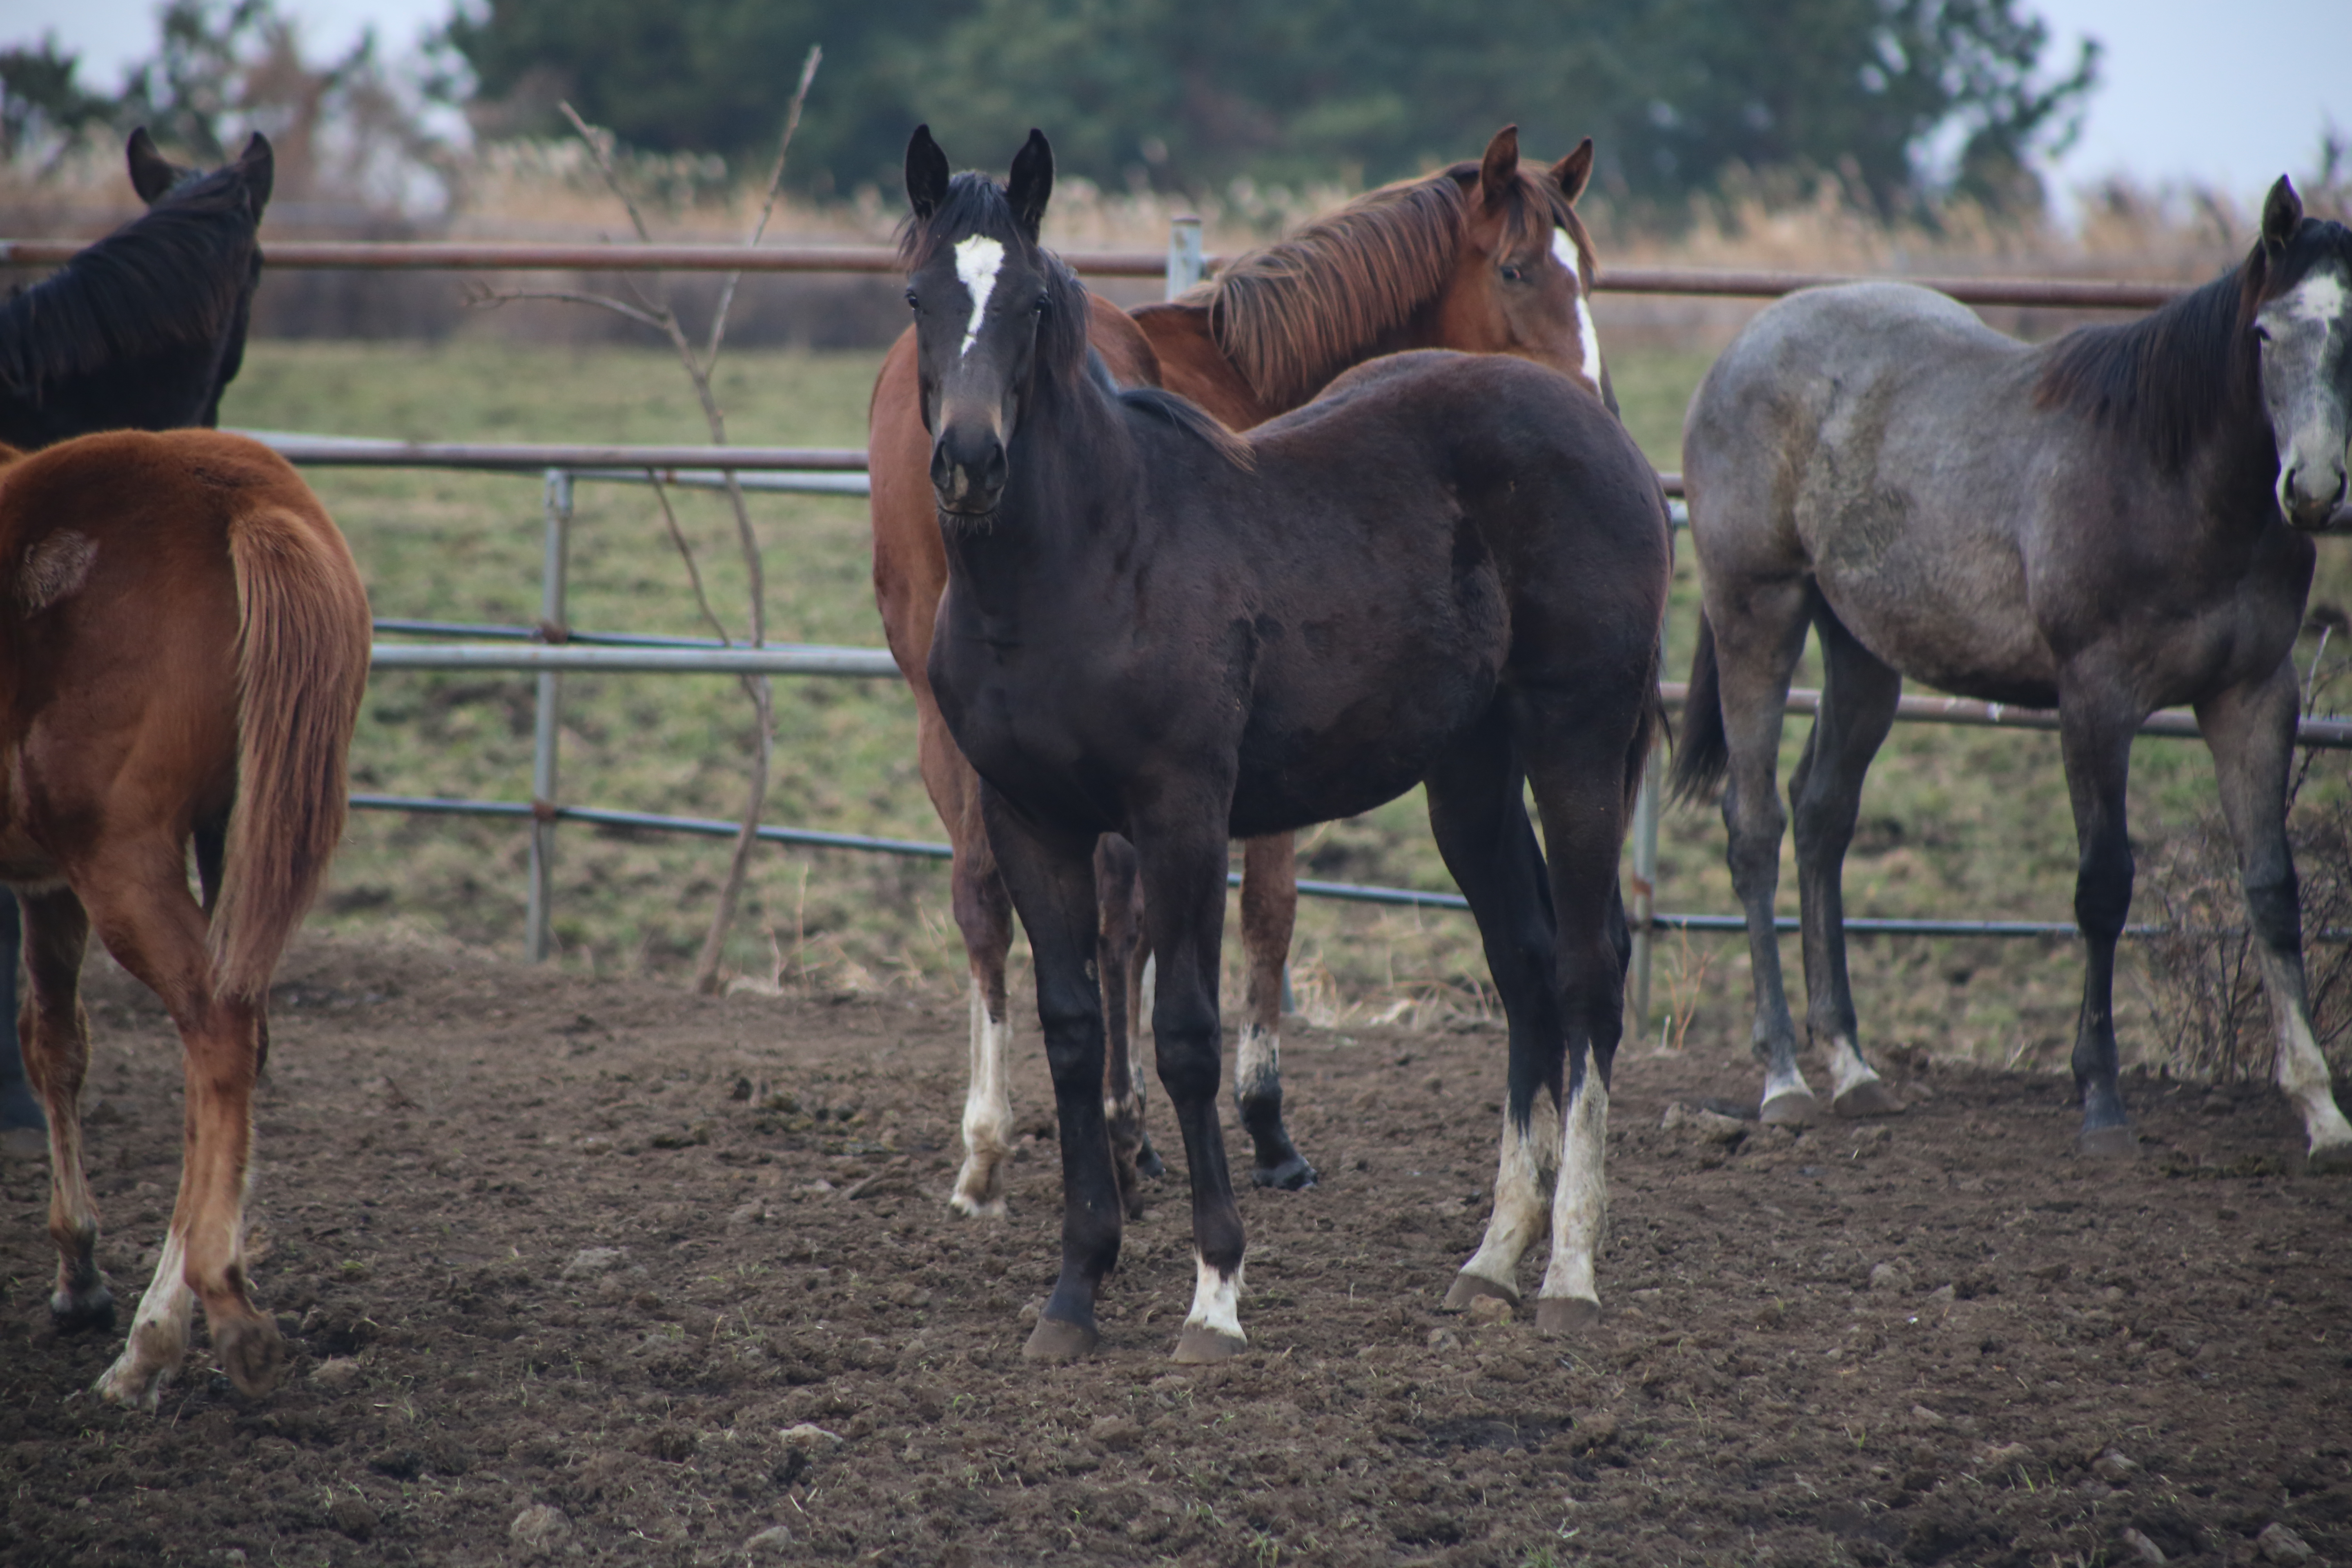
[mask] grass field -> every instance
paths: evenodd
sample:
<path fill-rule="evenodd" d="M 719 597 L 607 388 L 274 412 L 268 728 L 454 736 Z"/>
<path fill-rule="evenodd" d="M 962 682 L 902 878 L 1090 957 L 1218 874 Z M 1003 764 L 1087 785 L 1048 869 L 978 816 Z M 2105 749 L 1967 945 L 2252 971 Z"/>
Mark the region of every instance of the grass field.
<path fill-rule="evenodd" d="M 685 379 L 663 352 L 457 342 L 439 345 L 255 342 L 222 416 L 236 426 L 419 438 L 697 441 L 704 433 Z M 1847 879 L 1849 913 L 2063 920 L 2070 916 L 2074 844 L 2054 736 L 1905 726 L 1874 769 Z M 321 469 L 310 478 L 353 542 L 380 615 L 525 623 L 538 618 L 541 509 L 534 479 Z M 827 989 L 961 985 L 962 966 L 941 865 L 843 853 L 763 850 L 729 952 L 737 972 Z M 1853 956 L 1865 1041 L 1996 1062 L 2059 1063 L 2071 1039 L 2079 963 L 2072 942 L 1859 942 Z M 740 812 L 751 709 L 724 678 L 573 677 L 565 683 L 562 797 L 568 802 L 731 818 Z M 526 836 L 513 824 L 357 813 L 320 921 L 331 929 L 520 950 Z M 767 821 L 836 830 L 940 838 L 914 765 L 912 705 L 894 682 L 804 679 L 778 682 L 777 767 Z M 556 925 L 566 966 L 684 975 L 725 867 L 723 843 L 567 826 L 560 835 Z M 354 751 L 357 789 L 527 800 L 531 708 L 527 679 L 394 672 L 374 679 Z M 1488 1005 L 1475 930 L 1465 916 L 1309 903 L 1303 910 L 1293 973 L 1300 1006 L 1327 1021 L 1376 1016 L 1432 1024 Z M 878 647 L 861 501 L 756 496 L 773 638 Z M 571 574 L 572 624 L 585 629 L 698 632 L 694 605 L 652 496 L 644 487 L 581 486 Z M 756 353 L 736 356 L 720 379 L 732 439 L 748 444 L 859 444 L 876 356 Z M 1744 942 L 1665 940 L 1654 1005 L 1693 1047 L 1744 1045 L 1747 1012 Z M 1449 889 L 1414 796 L 1304 838 L 1307 875 Z M 2197 829 L 2212 806 L 2210 763 L 2194 742 L 2143 741 L 2134 757 L 2135 842 Z M 1660 467 L 1677 467 L 1680 413 L 1706 357 L 1660 353 L 1612 362 L 1629 425 Z M 1661 908 L 1726 912 L 1733 908 L 1715 813 L 1675 809 L 1661 834 Z M 726 513 L 710 497 L 677 501 L 720 615 L 740 628 L 744 592 Z M 1696 579 L 1684 545 L 1670 632 L 1669 674 L 1685 674 L 1695 627 Z M 2352 574 L 2328 543 L 2316 597 L 2344 603 Z M 2126 994 L 2130 1057 L 2154 1045 L 2135 994 Z M 2321 762 L 2310 799 L 2341 794 L 2343 761 Z"/>

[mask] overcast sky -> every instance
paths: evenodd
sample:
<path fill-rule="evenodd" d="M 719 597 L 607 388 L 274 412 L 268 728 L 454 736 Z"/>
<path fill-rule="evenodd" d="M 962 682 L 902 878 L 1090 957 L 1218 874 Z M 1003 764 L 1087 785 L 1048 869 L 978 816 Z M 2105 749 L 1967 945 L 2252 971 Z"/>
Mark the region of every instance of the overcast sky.
<path fill-rule="evenodd" d="M 2049 21 L 2063 47 L 2051 58 L 2071 59 L 2073 41 L 2087 34 L 2106 45 L 2100 88 L 2092 100 L 2082 138 L 2055 171 L 2059 186 L 2080 185 L 2119 171 L 2147 184 L 2190 179 L 2221 187 L 2250 210 L 2277 174 L 2313 168 L 2326 126 L 2352 136 L 2352 0 L 2019 0 Z M 47 30 L 83 57 L 87 79 L 111 88 L 126 65 L 152 50 L 153 0 L 7 0 L 0 8 L 0 43 L 30 41 Z M 372 22 L 391 56 L 400 56 L 450 11 L 450 0 L 280 0 L 281 10 L 300 19 L 313 56 L 337 53 Z"/>

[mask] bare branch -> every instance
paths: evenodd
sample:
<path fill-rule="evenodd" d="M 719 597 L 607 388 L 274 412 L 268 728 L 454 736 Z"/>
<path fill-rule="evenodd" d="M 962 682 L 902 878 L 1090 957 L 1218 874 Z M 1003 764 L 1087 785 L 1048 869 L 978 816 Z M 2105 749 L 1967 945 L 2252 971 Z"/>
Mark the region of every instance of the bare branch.
<path fill-rule="evenodd" d="M 722 646 L 733 647 L 732 640 L 709 604 L 695 554 L 677 521 L 665 485 L 656 471 L 648 469 L 647 474 L 660 507 L 668 533 L 686 567 L 701 617 L 712 629 Z"/>
<path fill-rule="evenodd" d="M 658 331 L 666 331 L 666 323 L 660 316 L 609 296 L 566 290 L 492 290 L 483 289 L 467 294 L 464 303 L 476 308 L 497 308 L 509 302 L 531 300 L 547 300 L 583 304 L 610 310 Z"/>
<path fill-rule="evenodd" d="M 564 100 L 558 106 L 585 143 L 595 160 L 608 187 L 622 204 L 632 222 L 642 243 L 652 243 L 652 236 L 637 205 L 622 184 L 611 155 L 612 132 L 588 123 L 568 101 Z"/>
<path fill-rule="evenodd" d="M 775 163 L 769 181 L 763 205 L 747 241 L 747 247 L 757 247 L 780 197 L 790 147 L 801 120 L 805 100 L 823 56 L 822 45 L 813 45 L 805 59 L 796 89 L 790 103 Z M 715 368 L 741 273 L 732 271 L 726 278 L 712 318 L 704 359 L 706 371 Z"/>

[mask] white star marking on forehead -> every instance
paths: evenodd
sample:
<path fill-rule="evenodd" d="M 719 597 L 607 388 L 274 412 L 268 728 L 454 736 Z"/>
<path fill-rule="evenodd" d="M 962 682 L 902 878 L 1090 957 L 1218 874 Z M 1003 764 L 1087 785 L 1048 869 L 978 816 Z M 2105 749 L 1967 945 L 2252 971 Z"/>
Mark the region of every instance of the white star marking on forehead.
<path fill-rule="evenodd" d="M 2340 319 L 2347 310 L 2347 292 L 2343 277 L 2337 270 L 2330 270 L 2310 274 L 2281 300 L 2288 314 L 2294 319 L 2325 322 Z"/>
<path fill-rule="evenodd" d="M 999 241 L 982 235 L 972 235 L 959 242 L 954 248 L 957 276 L 971 298 L 971 316 L 959 355 L 968 354 L 983 322 L 984 313 L 1004 257 L 1004 247 Z"/>

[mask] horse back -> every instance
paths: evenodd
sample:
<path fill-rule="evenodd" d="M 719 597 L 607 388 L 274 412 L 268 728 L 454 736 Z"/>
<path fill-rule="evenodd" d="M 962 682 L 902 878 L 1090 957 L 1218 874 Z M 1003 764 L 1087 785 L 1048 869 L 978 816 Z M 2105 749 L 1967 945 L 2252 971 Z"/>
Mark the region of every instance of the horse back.
<path fill-rule="evenodd" d="M 179 780 L 178 828 L 226 813 L 235 787 L 240 603 L 231 560 L 231 531 L 261 511 L 302 532 L 333 529 L 292 469 L 258 444 L 209 431 L 114 432 L 65 442 L 0 469 L 0 745 L 9 763 L 0 791 L 22 781 L 29 794 L 58 801 L 110 799 L 108 790 L 147 791 L 152 779 Z M 11 839 L 44 801 L 0 799 Z M 107 815 L 139 817 L 160 805 L 142 796 L 137 803 L 116 801 Z"/>

